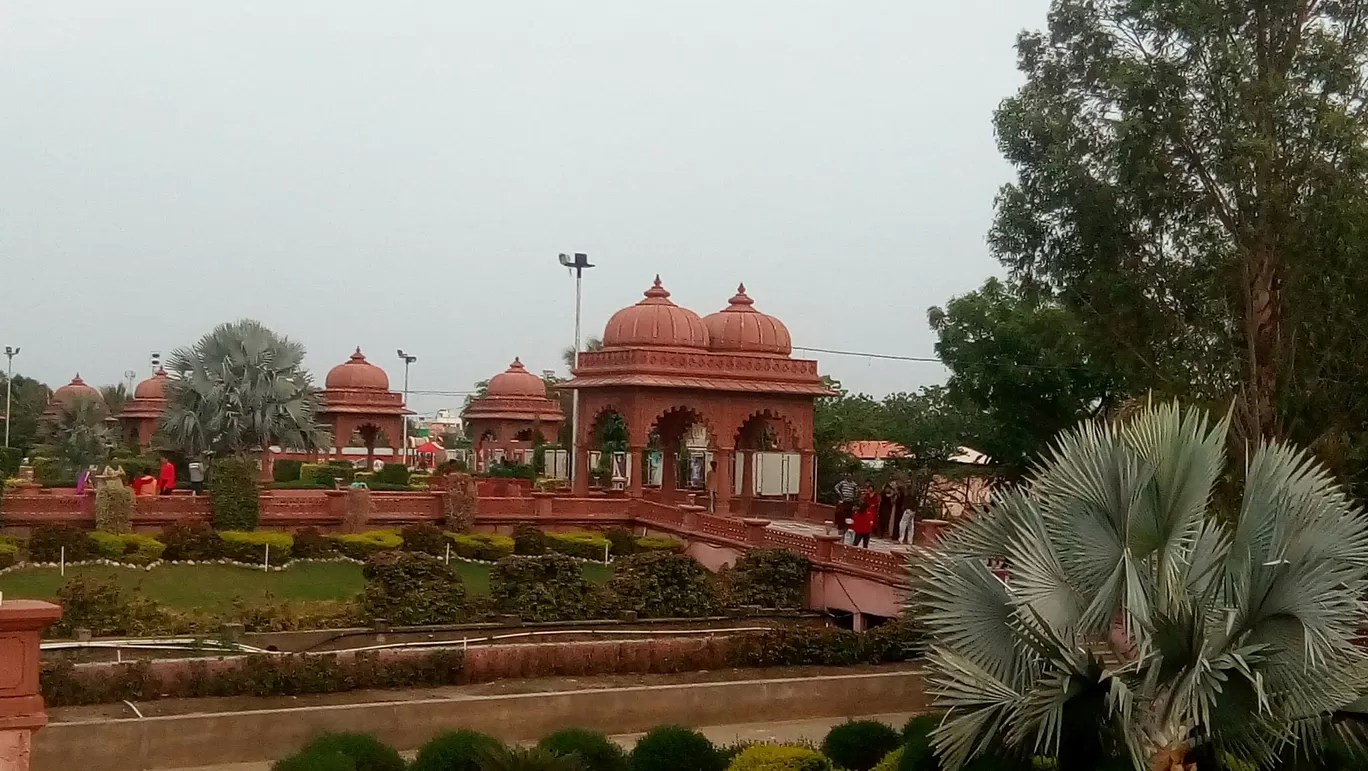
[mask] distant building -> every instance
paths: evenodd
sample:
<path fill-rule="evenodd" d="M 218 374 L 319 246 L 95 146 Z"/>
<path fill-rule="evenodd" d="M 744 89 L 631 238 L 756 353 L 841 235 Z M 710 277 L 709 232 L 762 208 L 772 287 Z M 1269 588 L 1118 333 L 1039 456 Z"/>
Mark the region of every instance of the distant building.
<path fill-rule="evenodd" d="M 876 470 L 883 468 L 888 458 L 902 457 L 906 455 L 906 448 L 899 443 L 880 440 L 861 440 L 847 443 L 841 447 L 843 451 L 857 459 L 867 468 Z"/>

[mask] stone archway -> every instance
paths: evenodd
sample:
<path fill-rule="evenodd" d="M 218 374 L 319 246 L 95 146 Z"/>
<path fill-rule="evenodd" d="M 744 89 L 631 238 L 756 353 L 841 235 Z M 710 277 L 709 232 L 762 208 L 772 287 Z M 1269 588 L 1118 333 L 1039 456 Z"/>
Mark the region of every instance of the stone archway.
<path fill-rule="evenodd" d="M 712 451 L 716 447 L 714 423 L 706 412 L 688 404 L 680 404 L 656 410 L 650 426 L 658 441 L 662 470 L 659 494 L 662 502 L 676 502 L 682 499 L 684 494 L 680 487 L 681 474 L 688 473 L 690 458 L 684 439 L 700 430 L 703 436 L 704 462 L 706 464 L 706 452 Z M 706 465 L 699 468 L 699 476 L 705 478 L 708 471 Z M 643 461 L 643 475 L 647 467 Z"/>

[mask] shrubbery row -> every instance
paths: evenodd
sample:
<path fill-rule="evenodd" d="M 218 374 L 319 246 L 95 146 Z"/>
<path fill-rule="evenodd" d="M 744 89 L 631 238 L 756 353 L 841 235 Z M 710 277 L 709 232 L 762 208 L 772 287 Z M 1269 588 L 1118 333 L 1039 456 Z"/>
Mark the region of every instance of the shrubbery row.
<path fill-rule="evenodd" d="M 51 707 L 135 700 L 216 696 L 269 696 L 340 692 L 366 688 L 397 688 L 468 683 L 465 661 L 458 650 L 436 650 L 387 656 L 376 653 L 265 654 L 218 660 L 194 659 L 167 675 L 146 660 L 112 666 L 78 667 L 66 659 L 44 660 L 40 681 L 43 693 Z M 773 639 L 769 633 L 752 633 L 721 639 L 697 648 L 671 649 L 667 656 L 636 658 L 643 665 L 632 673 L 670 673 L 714 669 L 723 664 L 742 668 L 756 666 L 749 652 Z M 915 638 L 903 627 L 902 657 L 888 655 L 888 638 L 876 644 L 865 641 L 872 633 L 829 636 L 829 629 L 798 626 L 781 632 L 789 640 L 808 636 L 817 642 L 800 647 L 813 653 L 811 661 L 788 657 L 785 665 L 830 665 L 834 659 L 826 646 L 844 645 L 862 653 L 864 657 L 848 663 L 881 663 L 915 656 Z M 539 674 L 562 673 L 567 661 L 575 675 L 622 674 L 618 671 L 599 671 L 574 656 L 564 662 L 542 662 L 549 668 Z M 91 595 L 86 614 L 108 605 L 108 596 Z"/>

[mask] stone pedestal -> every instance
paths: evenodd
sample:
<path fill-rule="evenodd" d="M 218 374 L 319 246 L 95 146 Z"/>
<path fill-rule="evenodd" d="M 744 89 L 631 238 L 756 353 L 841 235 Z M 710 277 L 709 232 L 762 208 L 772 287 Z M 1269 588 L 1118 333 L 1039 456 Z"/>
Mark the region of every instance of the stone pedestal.
<path fill-rule="evenodd" d="M 765 531 L 772 522 L 766 519 L 750 518 L 742 520 L 746 527 L 747 543 L 756 547 L 763 547 L 765 542 Z"/>
<path fill-rule="evenodd" d="M 50 603 L 28 600 L 0 601 L 0 771 L 28 771 L 32 734 L 46 724 L 47 718 L 44 703 L 39 691 L 39 643 L 41 630 L 61 616 L 61 608 Z"/>

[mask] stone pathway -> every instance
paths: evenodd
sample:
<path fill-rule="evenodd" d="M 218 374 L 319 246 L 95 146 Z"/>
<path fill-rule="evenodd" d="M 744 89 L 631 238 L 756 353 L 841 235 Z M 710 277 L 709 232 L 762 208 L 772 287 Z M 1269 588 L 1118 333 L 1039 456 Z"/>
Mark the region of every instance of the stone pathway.
<path fill-rule="evenodd" d="M 769 742 L 779 743 L 802 742 L 820 743 L 832 726 L 844 722 L 847 718 L 821 718 L 823 719 L 700 727 L 700 731 L 716 744 L 728 744 L 740 741 Z M 176 771 L 269 771 L 271 763 L 249 763 L 171 770 Z M 881 720 L 899 729 L 912 715 L 908 713 L 869 715 L 869 719 Z M 611 737 L 627 749 L 633 746 L 641 734 L 626 734 Z"/>
<path fill-rule="evenodd" d="M 775 520 L 770 523 L 771 528 L 806 536 L 813 536 L 830 533 L 835 534 L 835 528 L 822 524 L 785 520 Z M 910 546 L 883 538 L 873 537 L 870 542 L 870 548 L 874 551 L 904 553 L 910 551 Z"/>

